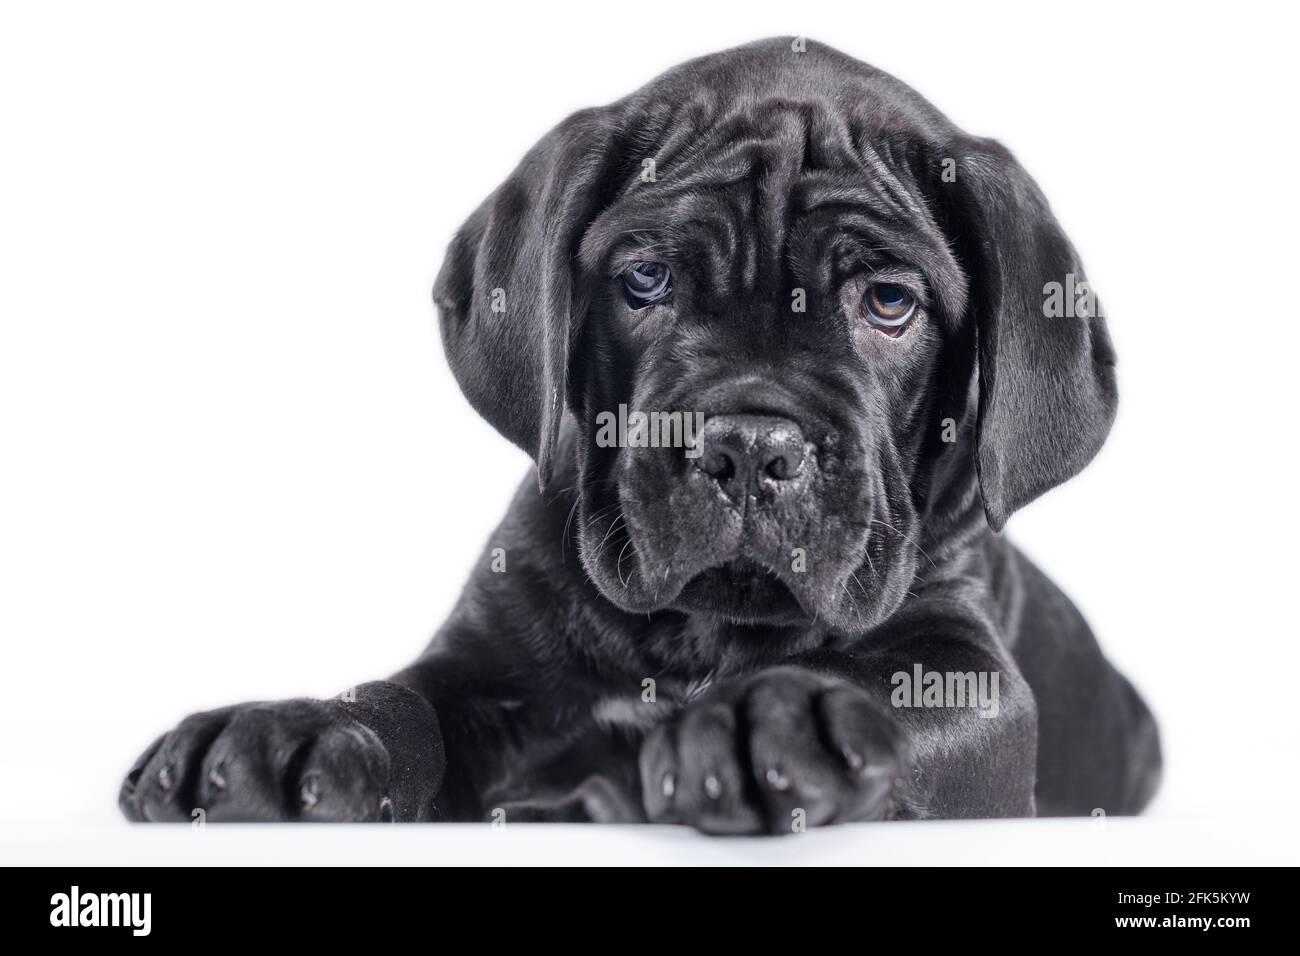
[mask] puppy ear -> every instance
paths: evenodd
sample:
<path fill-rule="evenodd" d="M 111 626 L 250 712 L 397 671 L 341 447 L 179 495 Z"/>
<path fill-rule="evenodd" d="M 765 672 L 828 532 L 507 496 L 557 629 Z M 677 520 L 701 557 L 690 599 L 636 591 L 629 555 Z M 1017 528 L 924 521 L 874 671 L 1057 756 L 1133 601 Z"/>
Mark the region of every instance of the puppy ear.
<path fill-rule="evenodd" d="M 958 254 L 968 270 L 978 346 L 979 388 L 976 464 L 987 521 L 999 531 L 1013 512 L 1079 472 L 1095 455 L 1109 431 L 1116 409 L 1115 355 L 1101 311 L 1086 282 L 1079 259 L 1052 214 L 1040 189 L 1006 149 L 989 140 L 967 140 L 948 151 L 956 182 L 943 182 L 944 194 L 957 196 Z"/>
<path fill-rule="evenodd" d="M 554 450 L 564 410 L 569 347 L 577 328 L 573 318 L 586 306 L 575 302 L 573 269 L 582 232 L 598 212 L 600 185 L 612 155 L 613 125 L 604 110 L 586 110 L 568 118 L 533 147 L 506 181 L 483 202 L 454 237 L 435 283 L 434 300 L 438 306 L 444 350 L 457 381 L 473 407 L 500 432 L 531 455 L 538 465 L 539 486 L 544 489 L 552 471 Z"/>

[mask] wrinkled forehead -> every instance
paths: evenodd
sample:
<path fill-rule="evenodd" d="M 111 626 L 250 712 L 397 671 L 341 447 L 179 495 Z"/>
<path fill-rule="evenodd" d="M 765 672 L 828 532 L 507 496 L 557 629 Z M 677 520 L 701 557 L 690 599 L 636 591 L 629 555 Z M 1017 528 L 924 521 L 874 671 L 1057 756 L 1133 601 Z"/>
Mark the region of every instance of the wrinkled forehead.
<path fill-rule="evenodd" d="M 685 263 L 706 278 L 712 293 L 724 297 L 773 291 L 791 281 L 829 287 L 849 272 L 897 263 L 918 270 L 941 298 L 962 295 L 963 277 L 908 165 L 916 140 L 903 119 L 883 127 L 821 96 L 744 95 L 725 102 L 709 92 L 671 111 L 663 107 L 629 129 L 617 181 L 608 185 L 606 194 L 613 197 L 584 234 L 579 257 L 585 270 L 617 274 L 639 259 Z"/>

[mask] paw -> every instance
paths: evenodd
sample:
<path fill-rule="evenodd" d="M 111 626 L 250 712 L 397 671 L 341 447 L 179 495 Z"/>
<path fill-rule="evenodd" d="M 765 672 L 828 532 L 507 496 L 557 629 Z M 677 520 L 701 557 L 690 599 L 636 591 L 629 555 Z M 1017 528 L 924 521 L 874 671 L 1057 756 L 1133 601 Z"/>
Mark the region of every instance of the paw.
<path fill-rule="evenodd" d="M 725 834 L 797 832 L 803 826 L 882 819 L 890 812 L 895 785 L 904 764 L 899 730 L 892 716 L 867 693 L 848 683 L 794 666 L 764 671 L 735 688 L 725 688 L 687 706 L 678 716 L 656 728 L 641 747 L 640 768 L 645 811 L 651 821 L 692 825 L 706 832 Z"/>
<path fill-rule="evenodd" d="M 192 715 L 159 739 L 138 759 L 121 786 L 119 805 L 130 821 L 190 821 L 202 815 L 208 821 L 381 821 L 394 819 L 394 806 L 388 794 L 390 755 L 377 734 L 351 716 L 342 700 L 295 700 L 245 704 Z"/>

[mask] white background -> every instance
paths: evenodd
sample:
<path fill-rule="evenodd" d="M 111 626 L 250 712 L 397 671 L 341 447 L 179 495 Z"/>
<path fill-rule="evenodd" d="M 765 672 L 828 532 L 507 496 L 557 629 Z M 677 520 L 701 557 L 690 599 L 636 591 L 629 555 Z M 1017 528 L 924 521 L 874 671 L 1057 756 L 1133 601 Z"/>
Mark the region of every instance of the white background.
<path fill-rule="evenodd" d="M 136 852 L 114 806 L 118 779 L 141 747 L 187 712 L 244 699 L 323 694 L 394 671 L 416 654 L 448 611 L 528 461 L 473 416 L 443 364 L 429 289 L 452 231 L 543 133 L 573 109 L 613 100 L 686 58 L 777 33 L 805 33 L 899 75 L 970 132 L 1000 137 L 1042 184 L 1105 301 L 1121 362 L 1122 411 L 1109 443 L 1085 474 L 1015 517 L 1009 532 L 1081 605 L 1110 655 L 1143 691 L 1161 720 L 1168 771 L 1149 826 L 1194 820 L 1237 860 L 1295 853 L 1297 627 L 1294 623 L 1297 318 L 1292 295 L 1297 230 L 1294 24 L 1260 6 L 847 3 L 457 4 L 8 4 L 0 10 L 0 671 L 0 835 L 36 858 L 81 846 L 69 833 L 105 832 L 118 857 Z M 1002 831 L 1043 853 L 1049 825 Z M 1154 860 L 1184 837 L 1145 839 Z M 972 824 L 970 847 L 988 846 L 986 824 Z"/>

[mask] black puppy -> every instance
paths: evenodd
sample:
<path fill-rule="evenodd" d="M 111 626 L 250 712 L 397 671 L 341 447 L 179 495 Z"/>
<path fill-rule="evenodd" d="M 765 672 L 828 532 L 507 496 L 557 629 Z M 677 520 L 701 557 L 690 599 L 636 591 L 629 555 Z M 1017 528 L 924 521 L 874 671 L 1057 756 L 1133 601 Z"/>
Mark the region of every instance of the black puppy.
<path fill-rule="evenodd" d="M 1116 408 L 1113 350 L 1078 260 L 1033 181 L 1000 145 L 965 135 L 903 83 L 821 45 L 782 38 L 687 62 L 619 103 L 574 114 L 540 142 L 456 235 L 434 289 L 449 363 L 473 407 L 535 458 L 543 494 L 529 478 L 493 537 L 452 618 L 409 669 L 334 699 L 245 704 L 190 717 L 148 749 L 125 780 L 120 803 L 131 820 L 181 820 L 202 807 L 210 820 L 644 820 L 687 823 L 711 832 L 781 832 L 846 820 L 1138 812 L 1156 789 L 1161 759 L 1153 719 L 1130 685 L 1107 663 L 1078 611 L 1042 574 L 996 534 L 1015 510 L 1079 471 L 1103 443 Z"/>

